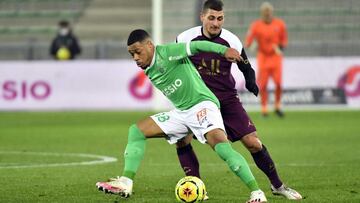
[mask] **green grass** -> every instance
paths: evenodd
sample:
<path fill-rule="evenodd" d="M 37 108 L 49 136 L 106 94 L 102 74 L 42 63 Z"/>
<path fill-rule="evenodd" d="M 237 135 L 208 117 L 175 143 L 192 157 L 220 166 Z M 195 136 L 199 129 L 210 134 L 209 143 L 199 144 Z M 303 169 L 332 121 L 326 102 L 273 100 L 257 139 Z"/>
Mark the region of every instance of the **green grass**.
<path fill-rule="evenodd" d="M 95 187 L 95 182 L 121 174 L 123 163 L 122 154 L 126 145 L 128 125 L 152 113 L 148 112 L 60 112 L 56 113 L 42 112 L 0 112 L 0 198 L 0 202 L 154 202 L 175 203 L 174 190 L 175 183 L 183 176 L 176 155 L 175 148 L 162 139 L 149 140 L 143 162 L 135 180 L 135 193 L 130 199 L 125 200 L 98 192 Z M 320 202 L 360 202 L 360 111 L 340 111 L 318 112 L 304 111 L 302 112 L 287 112 L 286 119 L 279 119 L 274 116 L 264 120 L 258 113 L 251 113 L 262 141 L 267 147 L 276 163 L 282 180 L 302 193 L 307 198 L 301 202 L 315 203 Z M 211 199 L 209 203 L 245 202 L 249 194 L 248 190 L 208 146 L 199 144 L 195 140 L 193 144 L 201 164 L 201 171 Z M 4 166 L 11 166 L 76 162 L 93 160 L 89 158 L 29 154 L 29 152 L 64 153 L 83 153 L 116 157 L 120 161 L 101 165 L 44 167 L 38 168 L 19 168 L 5 169 Z M 246 157 L 262 189 L 266 192 L 269 202 L 291 202 L 282 198 L 270 195 L 268 179 L 256 167 L 251 157 L 240 143 L 234 143 L 234 147 Z M 8 152 L 25 152 L 22 154 L 3 153 Z"/>

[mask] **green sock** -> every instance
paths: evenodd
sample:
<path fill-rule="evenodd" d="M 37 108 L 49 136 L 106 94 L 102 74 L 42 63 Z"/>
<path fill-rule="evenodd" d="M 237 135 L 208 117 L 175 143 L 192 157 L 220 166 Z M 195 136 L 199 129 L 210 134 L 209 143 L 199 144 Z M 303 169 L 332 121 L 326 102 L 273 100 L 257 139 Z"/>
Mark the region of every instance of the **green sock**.
<path fill-rule="evenodd" d="M 215 150 L 218 155 L 225 161 L 231 170 L 232 171 L 244 182 L 251 191 L 254 191 L 259 189 L 258 185 L 249 167 L 249 166 L 243 156 L 242 156 L 231 147 L 230 143 L 226 142 L 227 143 L 219 143 L 215 145 Z"/>
<path fill-rule="evenodd" d="M 144 156 L 145 147 L 146 143 L 146 139 L 145 137 L 138 127 L 134 124 L 129 128 L 128 142 L 125 151 L 124 155 L 125 163 L 124 169 L 123 176 L 127 177 L 133 180 L 138 169 L 142 159 Z"/>

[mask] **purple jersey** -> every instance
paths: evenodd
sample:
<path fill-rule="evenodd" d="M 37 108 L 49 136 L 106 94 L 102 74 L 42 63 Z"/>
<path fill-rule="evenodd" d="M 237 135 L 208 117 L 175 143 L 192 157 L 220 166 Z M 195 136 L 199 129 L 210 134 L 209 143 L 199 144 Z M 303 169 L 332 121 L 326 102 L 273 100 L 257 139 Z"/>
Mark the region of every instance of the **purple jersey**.
<path fill-rule="evenodd" d="M 197 69 L 207 86 L 208 86 L 221 102 L 226 102 L 226 100 L 232 99 L 237 96 L 237 91 L 235 88 L 235 81 L 231 73 L 231 67 L 232 63 L 226 60 L 226 58 L 218 54 L 214 53 L 207 53 L 203 52 L 189 57 Z M 210 39 L 203 35 L 201 25 L 190 29 L 180 34 L 177 38 L 177 42 L 186 42 L 200 40 L 205 40 L 220 44 L 237 49 L 241 53 L 242 48 L 242 44 L 238 38 L 233 34 L 227 30 L 223 29 L 219 35 L 211 39 Z"/>
<path fill-rule="evenodd" d="M 197 69 L 205 83 L 209 88 L 218 98 L 221 106 L 220 110 L 223 118 L 225 127 L 229 140 L 236 141 L 242 138 L 243 136 L 255 131 L 256 129 L 239 100 L 235 86 L 235 81 L 231 73 L 231 69 L 232 63 L 228 61 L 222 56 L 218 54 L 202 52 L 192 56 L 190 59 Z M 236 35 L 225 29 L 223 29 L 219 35 L 211 39 L 207 38 L 202 32 L 202 27 L 198 26 L 187 30 L 177 36 L 176 42 L 183 42 L 187 43 L 191 41 L 200 40 L 205 40 L 224 45 L 236 49 L 241 53 L 243 47 L 241 42 Z"/>

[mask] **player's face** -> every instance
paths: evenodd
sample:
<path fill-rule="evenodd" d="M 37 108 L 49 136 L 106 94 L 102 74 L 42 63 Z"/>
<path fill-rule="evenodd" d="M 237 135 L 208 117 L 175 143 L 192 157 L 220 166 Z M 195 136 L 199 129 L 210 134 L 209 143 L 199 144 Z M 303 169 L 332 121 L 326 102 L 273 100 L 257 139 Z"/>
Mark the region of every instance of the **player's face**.
<path fill-rule="evenodd" d="M 261 10 L 261 16 L 264 21 L 268 23 L 270 23 L 273 17 L 273 12 L 271 8 L 267 7 Z"/>
<path fill-rule="evenodd" d="M 150 40 L 146 40 L 142 42 L 137 42 L 129 46 L 128 47 L 128 51 L 132 57 L 135 62 L 136 62 L 137 66 L 144 69 L 150 65 L 153 57 L 154 51 L 154 47 Z"/>
<path fill-rule="evenodd" d="M 206 36 L 210 38 L 211 38 L 219 34 L 221 31 L 224 21 L 224 12 L 222 11 L 218 11 L 210 9 L 208 9 L 208 10 L 201 14 L 201 19 L 203 26 L 203 31 L 205 35 Z"/>

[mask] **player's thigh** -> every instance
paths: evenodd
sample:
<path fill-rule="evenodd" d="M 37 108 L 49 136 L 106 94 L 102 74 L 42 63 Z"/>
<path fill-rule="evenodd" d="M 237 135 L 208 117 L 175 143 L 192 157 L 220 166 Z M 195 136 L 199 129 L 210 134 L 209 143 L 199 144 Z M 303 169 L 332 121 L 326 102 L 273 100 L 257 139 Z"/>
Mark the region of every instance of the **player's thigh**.
<path fill-rule="evenodd" d="M 144 135 L 147 138 L 164 137 L 164 133 L 157 123 L 150 117 L 144 119 L 139 121 L 137 124 L 137 125 L 140 130 Z"/>
<path fill-rule="evenodd" d="M 161 130 L 163 134 L 170 144 L 173 144 L 178 142 L 178 140 L 182 139 L 187 135 L 189 134 L 189 130 L 186 126 L 183 118 L 179 114 L 176 110 L 171 110 L 173 111 L 159 113 L 151 116 L 151 118 Z"/>
<path fill-rule="evenodd" d="M 228 140 L 227 139 L 224 126 L 220 111 L 215 103 L 209 101 L 205 101 L 198 104 L 191 108 L 189 112 L 186 112 L 185 118 L 186 124 L 197 138 L 197 140 L 203 143 L 209 142 L 212 136 L 216 135 L 220 137 L 224 140 Z M 217 137 L 213 139 L 215 140 L 221 139 Z"/>
<path fill-rule="evenodd" d="M 275 56 L 277 57 L 273 57 L 273 63 L 272 67 L 271 76 L 276 86 L 280 86 L 282 81 L 282 57 L 280 56 Z"/>
<path fill-rule="evenodd" d="M 225 103 L 221 105 L 221 112 L 227 135 L 228 139 L 234 142 L 239 140 L 243 137 L 251 133 L 256 131 L 256 128 L 254 124 L 245 110 L 242 105 L 238 98 L 235 98 L 233 102 L 227 103 L 225 105 Z"/>
<path fill-rule="evenodd" d="M 280 66 L 276 66 L 278 67 L 275 67 L 273 75 L 274 82 L 276 86 L 281 86 L 282 80 L 282 67 Z"/>
<path fill-rule="evenodd" d="M 270 71 L 269 68 L 259 68 L 258 75 L 258 80 L 257 80 L 260 90 L 263 90 L 267 88 L 268 83 L 270 75 Z"/>
<path fill-rule="evenodd" d="M 270 75 L 269 65 L 267 57 L 262 55 L 259 55 L 258 58 L 258 65 L 257 82 L 258 84 L 260 89 L 263 90 L 267 88 L 267 86 Z"/>
<path fill-rule="evenodd" d="M 262 68 L 264 68 L 266 64 L 267 61 L 266 56 L 267 55 L 262 54 L 258 54 L 257 59 L 257 65 L 259 69 Z"/>

